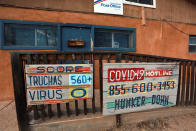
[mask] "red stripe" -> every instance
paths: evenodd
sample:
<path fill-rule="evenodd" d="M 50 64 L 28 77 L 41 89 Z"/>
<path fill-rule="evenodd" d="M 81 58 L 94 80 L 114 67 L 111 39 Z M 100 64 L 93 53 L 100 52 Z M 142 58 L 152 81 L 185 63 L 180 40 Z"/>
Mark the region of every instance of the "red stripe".
<path fill-rule="evenodd" d="M 36 101 L 31 101 L 30 104 L 35 104 L 33 105 L 38 104 L 48 104 L 59 103 L 68 102 L 72 102 L 74 100 L 89 99 L 93 99 L 91 98 L 79 98 L 75 99 L 69 99 L 55 100 L 50 100 Z"/>
<path fill-rule="evenodd" d="M 92 86 L 90 85 L 77 85 L 79 86 L 73 85 L 75 86 L 59 86 L 58 88 L 58 86 L 54 88 L 54 86 L 48 87 L 28 87 L 28 89 L 33 90 L 40 90 L 53 89 L 63 89 L 76 88 L 89 88 Z"/>
<path fill-rule="evenodd" d="M 99 2 L 94 4 L 95 5 L 96 5 L 102 2 L 106 1 L 107 0 L 103 0 Z"/>

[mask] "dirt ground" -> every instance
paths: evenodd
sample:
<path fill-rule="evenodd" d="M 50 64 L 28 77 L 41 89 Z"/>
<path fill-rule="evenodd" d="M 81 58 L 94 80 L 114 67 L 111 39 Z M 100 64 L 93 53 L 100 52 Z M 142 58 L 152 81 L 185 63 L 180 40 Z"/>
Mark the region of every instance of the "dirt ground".
<path fill-rule="evenodd" d="M 130 125 L 124 125 L 119 128 L 115 128 L 107 130 L 108 131 L 196 131 L 196 114 L 189 114 L 185 115 L 179 116 L 167 118 L 154 120 L 142 122 Z"/>
<path fill-rule="evenodd" d="M 145 121 L 133 124 L 125 125 L 123 125 L 119 128 L 113 128 L 101 130 L 102 131 L 196 131 L 196 108 L 191 107 L 187 108 L 172 108 L 161 110 L 157 111 L 159 110 L 154 111 L 153 117 L 155 114 L 164 115 L 164 112 L 169 113 L 174 115 L 176 117 L 161 118 L 153 120 Z M 16 115 L 15 107 L 15 103 L 12 101 L 9 101 L 5 102 L 0 102 L 0 131 L 18 131 Z M 148 113 L 142 112 L 146 114 L 144 116 L 152 118 L 151 111 Z M 139 118 L 137 116 L 138 113 L 136 113 L 135 116 L 135 118 Z M 134 115 L 132 116 L 129 117 L 134 119 L 134 116 Z M 175 115 L 175 113 L 179 114 L 180 115 Z M 183 114 L 179 113 L 181 112 L 185 113 Z M 5 105 L 9 105 L 7 106 L 5 108 Z M 162 114 L 161 112 L 162 110 Z"/>

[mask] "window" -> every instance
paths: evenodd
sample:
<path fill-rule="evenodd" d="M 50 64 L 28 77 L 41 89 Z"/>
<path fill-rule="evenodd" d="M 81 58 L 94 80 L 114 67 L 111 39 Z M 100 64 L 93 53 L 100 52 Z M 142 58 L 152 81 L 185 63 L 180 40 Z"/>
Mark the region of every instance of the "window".
<path fill-rule="evenodd" d="M 149 7 L 152 8 L 156 8 L 156 0 L 124 0 L 125 5 L 126 4 L 129 4 L 139 6 Z"/>
<path fill-rule="evenodd" d="M 41 47 L 54 47 L 57 45 L 56 34 L 57 31 L 55 27 L 45 26 L 30 25 L 12 24 L 5 24 L 4 27 L 4 38 L 5 46 L 24 46 Z"/>
<path fill-rule="evenodd" d="M 95 49 L 113 50 L 120 50 L 135 51 L 135 31 L 133 30 L 123 30 L 105 29 L 100 28 L 96 29 L 95 27 L 94 44 Z"/>
<path fill-rule="evenodd" d="M 101 50 L 132 51 L 136 51 L 136 28 L 111 27 L 113 26 L 86 25 L 84 24 L 60 23 L 56 23 L 38 22 L 29 21 L 7 20 L 0 20 L 0 49 L 8 49 L 31 50 L 51 50 L 74 51 L 80 51 Z M 83 45 L 79 45 L 71 46 L 67 43 L 71 41 L 69 40 L 75 41 L 79 41 L 83 43 Z"/>
<path fill-rule="evenodd" d="M 49 50 L 47 49 L 55 50 L 60 47 L 56 46 L 59 45 L 58 42 L 58 28 L 57 24 L 51 23 L 33 22 L 21 21 L 3 20 L 1 21 L 0 21 L 2 37 L 1 42 L 1 48 L 4 49 L 44 49 Z"/>
<path fill-rule="evenodd" d="M 190 35 L 189 40 L 189 52 L 196 53 L 196 35 Z"/>

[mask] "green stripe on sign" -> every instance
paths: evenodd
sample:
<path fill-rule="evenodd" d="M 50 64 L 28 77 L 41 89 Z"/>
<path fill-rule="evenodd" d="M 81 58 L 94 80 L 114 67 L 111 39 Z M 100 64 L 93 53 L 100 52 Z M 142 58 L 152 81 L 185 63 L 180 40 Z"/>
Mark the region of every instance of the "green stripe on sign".
<path fill-rule="evenodd" d="M 112 109 L 115 108 L 115 102 L 108 102 L 108 103 L 106 103 L 106 107 L 107 109 Z M 145 106 L 146 104 L 152 104 L 152 97 L 146 97 L 146 99 L 145 99 Z M 175 104 L 171 102 L 168 102 L 168 104 L 158 104 L 158 105 L 162 105 L 162 106 L 173 106 Z M 141 105 L 141 102 L 143 102 L 140 100 L 138 104 Z M 131 100 L 129 104 L 132 105 L 132 101 Z M 136 103 L 134 103 L 135 105 Z M 157 104 L 156 102 L 155 104 Z M 135 102 L 135 101 L 134 101 Z"/>
<path fill-rule="evenodd" d="M 107 107 L 105 108 L 110 109 L 115 108 L 115 102 L 108 102 L 107 105 Z"/>

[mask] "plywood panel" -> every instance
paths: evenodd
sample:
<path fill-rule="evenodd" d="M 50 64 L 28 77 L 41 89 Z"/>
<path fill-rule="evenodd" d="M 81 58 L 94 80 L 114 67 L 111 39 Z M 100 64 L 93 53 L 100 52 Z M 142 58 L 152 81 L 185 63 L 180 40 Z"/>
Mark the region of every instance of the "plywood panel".
<path fill-rule="evenodd" d="M 179 63 L 120 63 L 104 63 L 103 66 L 103 115 L 110 115 L 126 113 L 130 112 L 134 112 L 152 109 L 156 108 L 160 108 L 177 105 L 176 104 L 177 91 L 178 85 L 179 67 Z"/>

